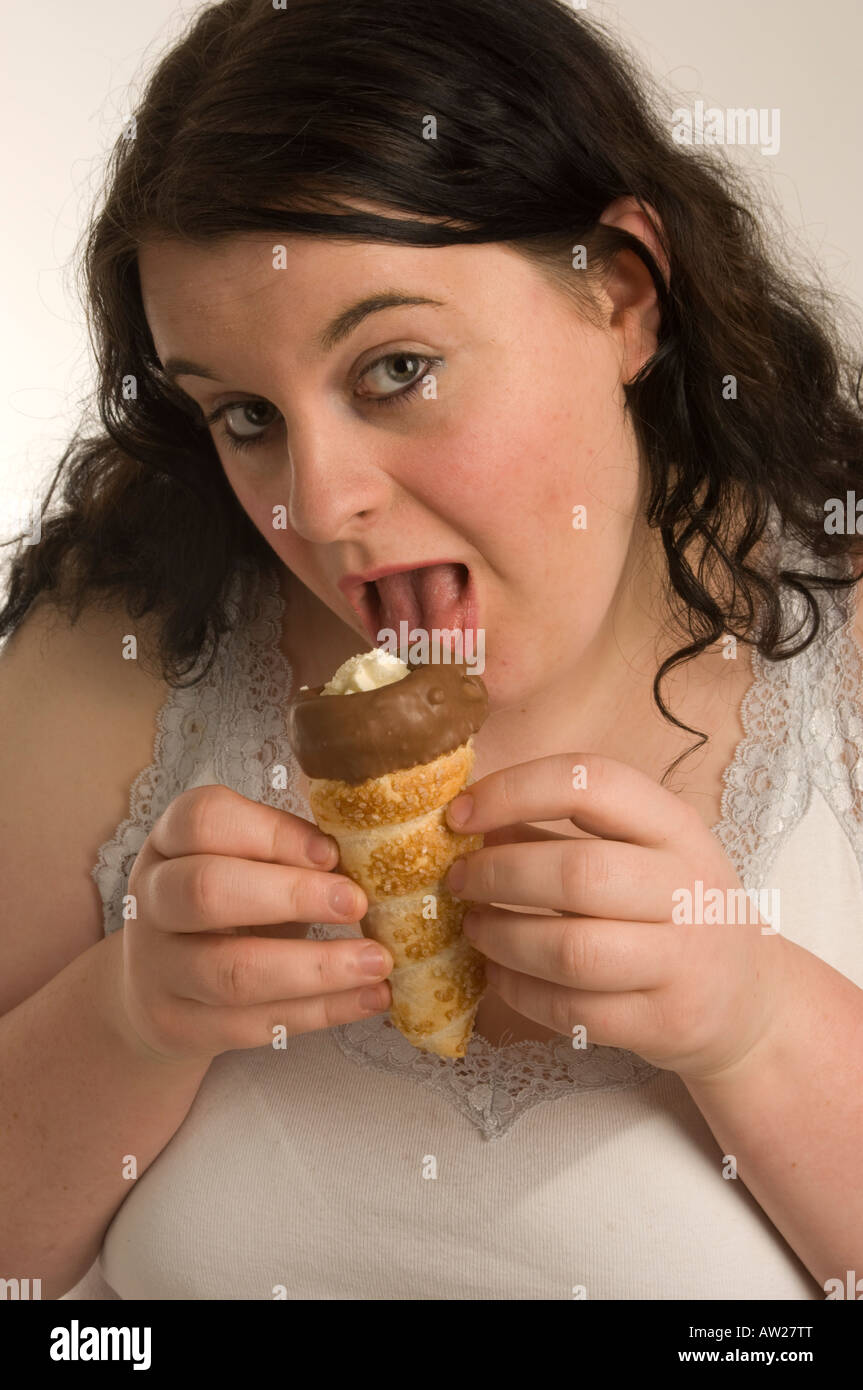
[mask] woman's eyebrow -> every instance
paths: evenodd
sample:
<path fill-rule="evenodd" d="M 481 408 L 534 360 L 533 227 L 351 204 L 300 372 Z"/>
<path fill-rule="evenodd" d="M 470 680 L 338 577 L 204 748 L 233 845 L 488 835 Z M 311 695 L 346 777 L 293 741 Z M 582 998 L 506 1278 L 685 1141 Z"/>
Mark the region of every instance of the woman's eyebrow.
<path fill-rule="evenodd" d="M 356 329 L 362 321 L 370 315 L 392 307 L 430 305 L 436 307 L 445 307 L 446 301 L 394 291 L 368 296 L 343 309 L 329 322 L 316 339 L 317 344 L 324 353 L 330 352 Z M 185 358 L 173 356 L 167 359 L 163 367 L 163 374 L 171 380 L 183 375 L 192 375 L 218 381 L 220 376 L 210 368 Z"/>
<path fill-rule="evenodd" d="M 329 352 L 353 331 L 369 315 L 391 307 L 425 305 L 443 307 L 446 302 L 422 296 L 411 295 L 397 290 L 381 292 L 358 301 L 338 313 L 324 329 L 318 337 L 317 342 L 323 352 Z"/>

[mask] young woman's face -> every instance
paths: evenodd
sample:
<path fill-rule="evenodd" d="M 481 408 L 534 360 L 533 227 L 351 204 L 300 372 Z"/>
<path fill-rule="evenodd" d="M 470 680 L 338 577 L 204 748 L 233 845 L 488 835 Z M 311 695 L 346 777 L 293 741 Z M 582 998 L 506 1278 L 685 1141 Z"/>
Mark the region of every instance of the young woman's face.
<path fill-rule="evenodd" d="M 640 337 L 633 357 L 631 317 L 608 314 L 604 328 L 585 323 L 572 302 L 517 253 L 498 244 L 429 248 L 296 237 L 287 239 L 284 269 L 273 266 L 273 237 L 254 233 L 205 248 L 171 240 L 146 245 L 139 255 L 144 304 L 160 361 L 184 357 L 213 375 L 179 372 L 178 385 L 209 415 L 223 405 L 232 408 L 210 428 L 226 475 L 242 507 L 287 567 L 360 637 L 358 651 L 373 642 L 338 581 L 387 566 L 414 568 L 431 561 L 459 561 L 469 569 L 485 644 L 484 678 L 494 707 L 509 706 L 576 670 L 607 631 L 622 582 L 641 546 L 638 450 L 623 411 L 623 385 L 654 345 Z M 338 343 L 320 344 L 325 326 L 360 300 L 394 292 L 437 302 L 380 309 L 345 325 Z M 225 431 L 259 441 L 236 453 Z"/>

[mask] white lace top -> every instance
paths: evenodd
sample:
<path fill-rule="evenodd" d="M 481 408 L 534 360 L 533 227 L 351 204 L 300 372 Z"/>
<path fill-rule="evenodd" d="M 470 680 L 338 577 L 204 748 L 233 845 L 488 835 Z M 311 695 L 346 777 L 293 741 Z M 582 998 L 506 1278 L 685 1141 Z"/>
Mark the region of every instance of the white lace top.
<path fill-rule="evenodd" d="M 383 1016 L 288 1039 L 287 1048 L 231 1051 L 213 1060 L 184 1124 L 134 1186 L 108 1229 L 99 1261 L 66 1298 L 179 1299 L 669 1299 L 815 1299 L 825 1295 L 739 1180 L 724 1179 L 721 1150 L 678 1077 L 616 1047 L 574 1049 L 569 1038 L 496 1047 L 475 1034 L 463 1060 L 447 1061 L 412 1048 Z M 754 681 L 740 710 L 745 735 L 726 774 L 721 819 L 715 828 L 746 888 L 779 887 L 784 933 L 863 986 L 863 731 L 860 651 L 850 631 L 848 596 L 822 598 L 825 625 L 813 646 L 788 662 L 768 663 L 752 653 Z M 279 646 L 284 604 L 274 582 L 240 570 L 231 595 L 232 631 L 201 684 L 171 692 L 160 713 L 153 761 L 131 788 L 130 814 L 100 851 L 92 873 L 104 902 L 106 933 L 121 927 L 121 900 L 134 859 L 157 817 L 182 789 L 215 782 L 312 820 L 299 792 L 283 718 L 292 675 Z M 310 936 L 359 935 L 359 928 L 316 924 Z"/>

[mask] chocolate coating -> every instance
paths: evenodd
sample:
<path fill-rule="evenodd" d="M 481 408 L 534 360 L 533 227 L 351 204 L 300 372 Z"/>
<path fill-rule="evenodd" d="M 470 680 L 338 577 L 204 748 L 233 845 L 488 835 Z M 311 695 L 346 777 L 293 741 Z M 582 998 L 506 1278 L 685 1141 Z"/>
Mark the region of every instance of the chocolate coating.
<path fill-rule="evenodd" d="M 298 692 L 289 705 L 288 737 L 299 764 L 308 777 L 341 780 L 353 784 L 431 760 L 460 746 L 481 727 L 488 713 L 488 693 L 480 675 L 470 674 L 463 663 L 412 665 L 407 676 L 377 689 L 338 696 L 321 694 L 322 686 Z"/>

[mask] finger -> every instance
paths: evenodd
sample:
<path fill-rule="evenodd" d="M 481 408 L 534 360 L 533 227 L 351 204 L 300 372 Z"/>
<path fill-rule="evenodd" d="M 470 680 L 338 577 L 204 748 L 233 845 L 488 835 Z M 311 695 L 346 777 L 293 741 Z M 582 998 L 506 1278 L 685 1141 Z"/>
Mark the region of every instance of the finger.
<path fill-rule="evenodd" d="M 666 856 L 640 846 L 604 840 L 566 838 L 558 841 L 484 847 L 469 853 L 450 868 L 445 880 L 446 889 L 459 899 L 531 907 L 546 907 L 567 914 L 661 922 L 668 918 L 672 904 L 672 872 Z M 464 866 L 451 884 L 456 866 Z"/>
<path fill-rule="evenodd" d="M 259 924 L 253 927 L 234 928 L 234 934 L 244 936 L 256 936 L 277 939 L 304 939 L 307 934 L 309 924 L 301 922 L 280 922 L 282 923 L 263 925 Z"/>
<path fill-rule="evenodd" d="M 241 1008 L 214 1007 L 195 1001 L 182 1001 L 186 1028 L 200 1040 L 201 1053 L 212 1051 L 215 1055 L 228 1050 L 272 1046 L 280 1041 L 282 1030 L 290 1036 L 332 1027 L 365 1018 L 389 1008 L 393 997 L 385 980 L 379 984 L 316 996 L 284 1000 Z"/>
<path fill-rule="evenodd" d="M 688 804 L 635 768 L 608 757 L 587 753 L 554 754 L 502 769 L 471 784 L 464 795 L 472 799 L 471 815 L 463 821 L 455 816 L 463 802 L 461 795 L 448 805 L 447 816 L 450 826 L 462 833 L 477 833 L 515 822 L 554 821 L 566 818 L 592 835 L 653 848 L 673 847 L 704 823 Z"/>
<path fill-rule="evenodd" d="M 515 1011 L 556 1032 L 573 1038 L 573 1045 L 582 1045 L 581 1029 L 585 1030 L 587 1045 L 609 1046 L 637 1052 L 651 1034 L 656 1014 L 655 993 L 648 991 L 614 993 L 573 989 L 543 981 L 490 962 L 485 966 L 489 986 Z"/>
<path fill-rule="evenodd" d="M 394 962 L 388 950 L 367 939 L 324 941 L 302 940 L 284 941 L 255 937 L 229 937 L 197 934 L 169 936 L 164 944 L 162 957 L 172 993 L 179 998 L 216 1006 L 247 1006 L 343 991 L 381 980 L 391 973 Z"/>
<path fill-rule="evenodd" d="M 492 845 L 508 843 L 534 842 L 544 840 L 567 840 L 574 837 L 531 825 L 522 822 L 509 826 L 496 828 L 484 833 L 485 845 Z"/>
<path fill-rule="evenodd" d="M 513 912 L 497 907 L 473 908 L 464 921 L 462 929 L 482 955 L 514 971 L 572 988 L 594 991 L 628 991 L 659 987 L 670 975 L 679 943 L 672 926 L 584 917 L 551 917 Z"/>
<path fill-rule="evenodd" d="M 287 920 L 308 922 L 357 922 L 368 911 L 368 901 L 362 889 L 345 876 L 309 869 L 243 860 L 222 855 L 188 855 L 182 858 L 161 860 L 148 871 L 148 924 L 164 932 L 190 932 L 281 923 Z M 344 907 L 334 898 L 339 889 L 347 894 Z"/>
<path fill-rule="evenodd" d="M 199 854 L 222 854 L 238 858 L 319 868 L 334 866 L 338 858 L 338 848 L 334 838 L 324 835 L 312 824 L 297 816 L 249 799 L 223 785 L 209 785 L 188 790 L 174 799 L 156 822 L 148 841 L 160 855 L 170 858 Z M 309 852 L 317 845 L 329 847 L 324 859 L 314 858 Z"/>

